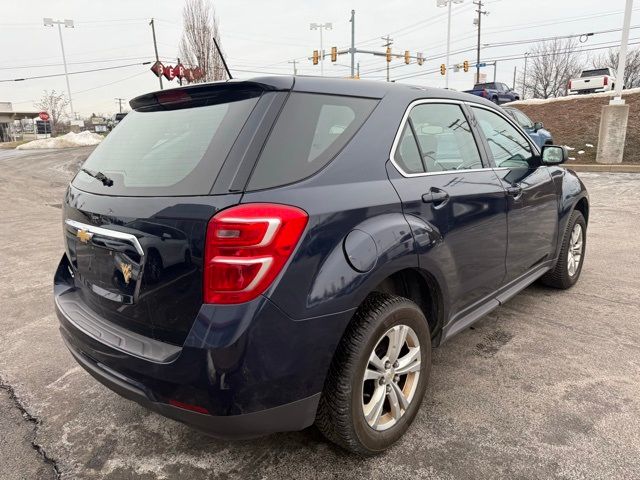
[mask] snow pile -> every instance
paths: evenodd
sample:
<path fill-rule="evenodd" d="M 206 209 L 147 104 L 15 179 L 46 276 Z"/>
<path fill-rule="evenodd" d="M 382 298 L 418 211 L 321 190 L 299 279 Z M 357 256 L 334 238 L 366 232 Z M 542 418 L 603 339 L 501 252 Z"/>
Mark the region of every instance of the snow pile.
<path fill-rule="evenodd" d="M 573 95 L 561 97 L 545 99 L 528 99 L 515 101 L 508 104 L 509 106 L 524 105 L 535 105 L 548 103 L 574 100 L 578 99 L 597 98 L 612 96 L 614 96 L 614 91 L 610 91 L 608 92 L 593 93 L 587 94 Z M 631 89 L 623 90 L 622 95 L 623 97 L 630 94 L 640 93 L 640 88 L 633 88 Z"/>
<path fill-rule="evenodd" d="M 59 137 L 34 140 L 18 146 L 16 149 L 58 149 L 85 146 L 90 146 L 99 144 L 104 139 L 101 135 L 88 131 L 84 131 L 80 133 L 71 132 Z"/>

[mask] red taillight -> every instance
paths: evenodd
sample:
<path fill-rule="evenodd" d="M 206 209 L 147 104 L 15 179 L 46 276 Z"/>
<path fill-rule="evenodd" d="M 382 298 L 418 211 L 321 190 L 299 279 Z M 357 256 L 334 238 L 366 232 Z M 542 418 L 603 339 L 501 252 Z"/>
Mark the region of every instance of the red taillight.
<path fill-rule="evenodd" d="M 487 90 L 483 88 L 482 93 L 482 97 L 486 97 L 485 98 L 487 97 Z"/>
<path fill-rule="evenodd" d="M 608 80 L 609 80 L 607 76 L 605 76 L 604 79 L 604 86 L 607 86 L 608 84 Z"/>
<path fill-rule="evenodd" d="M 573 81 L 569 80 L 568 85 L 568 90 L 571 90 L 572 86 L 572 82 Z"/>
<path fill-rule="evenodd" d="M 205 303 L 228 304 L 242 303 L 253 299 L 265 291 L 280 272 L 295 248 L 307 224 L 308 216 L 303 210 L 295 207 L 276 204 L 265 204 L 257 203 L 240 205 L 224 210 L 210 219 L 207 230 L 205 250 L 203 288 Z"/>

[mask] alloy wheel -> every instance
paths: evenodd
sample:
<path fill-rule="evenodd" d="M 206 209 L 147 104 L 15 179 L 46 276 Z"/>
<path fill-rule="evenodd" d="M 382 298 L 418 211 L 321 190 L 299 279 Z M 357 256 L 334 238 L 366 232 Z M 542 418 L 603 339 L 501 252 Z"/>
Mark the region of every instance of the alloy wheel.
<path fill-rule="evenodd" d="M 396 325 L 380 337 L 369 357 L 368 363 L 363 376 L 363 390 L 362 407 L 365 420 L 370 427 L 378 431 L 386 430 L 394 426 L 407 411 L 416 393 L 421 366 L 421 352 L 420 343 L 414 330 L 406 325 Z"/>
<path fill-rule="evenodd" d="M 583 253 L 583 235 L 582 226 L 578 223 L 576 223 L 572 231 L 569 244 L 567 263 L 567 268 L 569 276 L 573 277 L 575 275 L 579 268 Z"/>

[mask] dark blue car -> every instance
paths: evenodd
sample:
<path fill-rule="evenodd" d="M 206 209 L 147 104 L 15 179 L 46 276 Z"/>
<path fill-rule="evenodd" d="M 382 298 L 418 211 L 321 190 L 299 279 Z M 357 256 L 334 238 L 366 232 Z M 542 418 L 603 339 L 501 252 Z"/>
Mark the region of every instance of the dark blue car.
<path fill-rule="evenodd" d="M 537 145 L 541 148 L 545 145 L 553 145 L 553 139 L 551 133 L 545 129 L 542 122 L 534 122 L 525 114 L 519 109 L 512 107 L 503 107 L 504 111 L 522 128 Z"/>
<path fill-rule="evenodd" d="M 54 295 L 62 336 L 72 355 L 95 378 L 119 394 L 164 415 L 219 437 L 246 437 L 305 428 L 315 423 L 330 440 L 362 456 L 379 453 L 401 437 L 416 416 L 427 386 L 432 350 L 537 280 L 558 288 L 570 288 L 579 278 L 584 258 L 589 207 L 587 191 L 574 173 L 558 165 L 566 160 L 566 150 L 551 145 L 540 150 L 502 110 L 483 98 L 454 92 L 388 83 L 297 77 L 265 77 L 252 80 L 203 84 L 145 94 L 131 101 L 132 111 L 92 153 L 67 190 L 63 208 L 65 252 L 55 275 Z"/>

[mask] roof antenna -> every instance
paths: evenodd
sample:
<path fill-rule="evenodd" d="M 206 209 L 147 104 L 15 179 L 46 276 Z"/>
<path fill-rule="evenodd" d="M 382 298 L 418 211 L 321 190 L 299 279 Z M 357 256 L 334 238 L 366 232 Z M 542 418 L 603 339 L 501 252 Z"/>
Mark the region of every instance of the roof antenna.
<path fill-rule="evenodd" d="M 215 37 L 213 34 L 213 38 L 214 44 L 219 54 L 227 74 L 229 79 L 233 79 L 233 78 L 227 64 L 223 54 L 219 46 Z"/>

